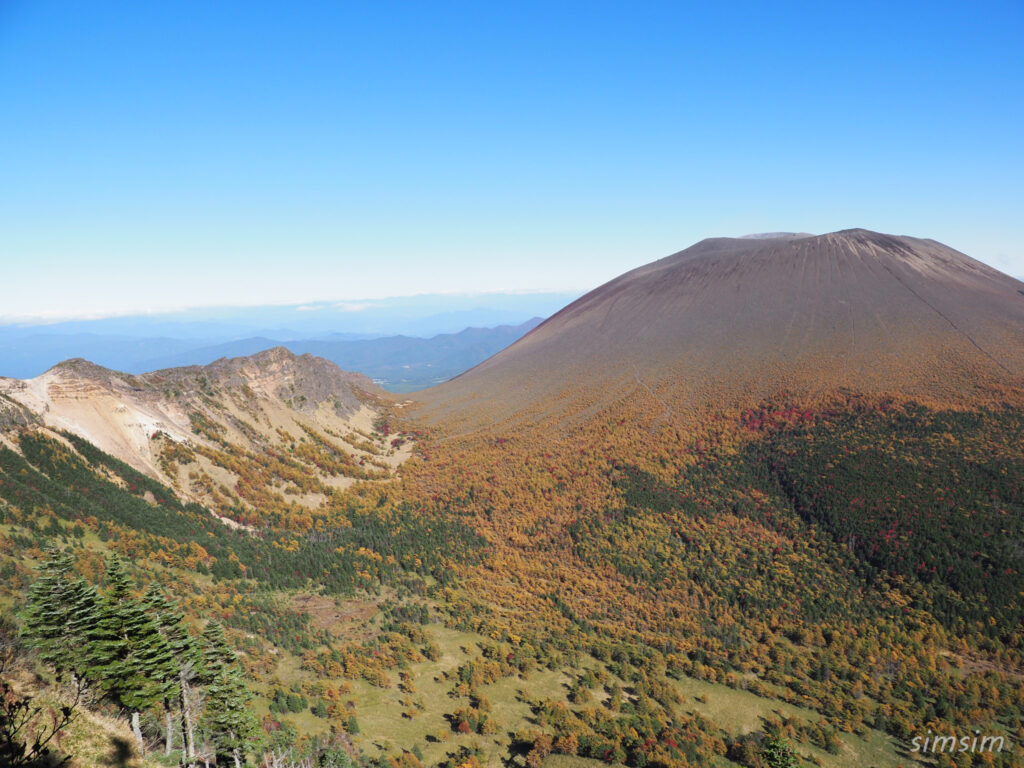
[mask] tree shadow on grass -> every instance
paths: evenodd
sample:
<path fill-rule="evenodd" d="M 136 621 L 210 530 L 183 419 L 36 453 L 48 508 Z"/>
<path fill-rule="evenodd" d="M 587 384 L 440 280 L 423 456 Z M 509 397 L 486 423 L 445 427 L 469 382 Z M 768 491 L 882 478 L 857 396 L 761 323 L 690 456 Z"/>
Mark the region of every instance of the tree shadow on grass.
<path fill-rule="evenodd" d="M 128 768 L 131 759 L 133 755 L 132 749 L 128 740 L 117 737 L 112 738 L 112 750 L 104 764 L 118 768 Z"/>

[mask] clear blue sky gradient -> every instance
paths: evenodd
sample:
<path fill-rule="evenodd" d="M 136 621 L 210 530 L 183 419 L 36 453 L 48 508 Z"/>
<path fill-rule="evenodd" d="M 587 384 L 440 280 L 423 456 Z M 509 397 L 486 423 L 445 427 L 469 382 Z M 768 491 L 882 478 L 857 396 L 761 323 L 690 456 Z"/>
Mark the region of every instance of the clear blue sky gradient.
<path fill-rule="evenodd" d="M 93 314 L 216 304 L 257 304 L 402 295 L 422 292 L 584 289 L 709 236 L 780 230 L 822 232 L 855 226 L 940 240 L 1017 276 L 1024 268 L 1024 2 L 721 3 L 366 1 L 308 3 L 0 0 L 0 316 Z"/>

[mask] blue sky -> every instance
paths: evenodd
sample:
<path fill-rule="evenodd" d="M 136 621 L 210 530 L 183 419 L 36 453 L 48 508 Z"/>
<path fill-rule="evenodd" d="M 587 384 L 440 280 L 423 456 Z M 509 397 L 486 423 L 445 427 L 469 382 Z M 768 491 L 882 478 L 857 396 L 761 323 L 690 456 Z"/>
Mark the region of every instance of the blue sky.
<path fill-rule="evenodd" d="M 1019 277 L 1024 264 L 1024 3 L 1009 2 L 764 3 L 444 2 L 136 2 L 0 0 L 0 316 L 96 314 L 207 305 L 281 303 L 457 291 L 583 290 L 709 236 L 783 230 L 822 232 L 855 226 L 938 239 Z"/>

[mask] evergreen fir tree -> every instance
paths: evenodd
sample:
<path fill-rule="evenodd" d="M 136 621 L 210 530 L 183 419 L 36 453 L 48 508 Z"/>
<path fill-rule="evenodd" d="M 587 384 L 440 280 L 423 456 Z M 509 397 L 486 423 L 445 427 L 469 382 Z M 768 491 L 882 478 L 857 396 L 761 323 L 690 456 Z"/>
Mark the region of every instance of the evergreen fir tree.
<path fill-rule="evenodd" d="M 237 768 L 241 768 L 244 753 L 258 735 L 259 726 L 255 717 L 247 707 L 253 696 L 246 687 L 236 656 L 228 644 L 222 627 L 216 622 L 210 622 L 203 633 L 203 666 L 202 679 L 206 686 L 206 702 L 202 723 L 207 737 L 213 747 L 219 763 L 221 759 L 230 756 Z"/>
<path fill-rule="evenodd" d="M 53 667 L 58 674 L 70 673 L 77 684 L 82 682 L 86 665 L 86 640 L 98 621 L 99 601 L 95 588 L 80 578 L 73 578 L 73 562 L 69 553 L 51 549 L 49 557 L 40 567 L 40 576 L 30 589 L 22 617 L 23 621 L 22 634 L 29 646 L 35 649 L 41 661 Z"/>
<path fill-rule="evenodd" d="M 174 707 L 178 708 L 179 726 L 182 734 L 183 746 L 182 764 L 192 764 L 195 760 L 195 750 L 194 735 L 197 706 L 197 695 L 193 687 L 202 660 L 199 647 L 184 623 L 184 614 L 175 602 L 170 601 L 159 584 L 154 582 L 143 597 L 143 607 L 156 624 L 168 647 L 173 667 L 173 674 L 166 689 L 163 704 L 165 719 L 165 755 L 169 755 L 173 747 L 173 719 Z"/>
<path fill-rule="evenodd" d="M 763 757 L 768 768 L 798 768 L 799 764 L 795 755 L 787 740 L 783 738 L 767 738 L 763 750 Z"/>
<path fill-rule="evenodd" d="M 353 764 L 352 758 L 346 750 L 340 746 L 336 746 L 324 750 L 320 755 L 318 759 L 318 768 L 352 768 Z"/>
<path fill-rule="evenodd" d="M 204 629 L 201 642 L 202 648 L 201 652 L 202 666 L 201 679 L 203 683 L 208 684 L 218 677 L 227 668 L 237 664 L 237 656 L 229 645 L 222 625 L 215 621 L 209 621 Z"/>
<path fill-rule="evenodd" d="M 141 603 L 131 595 L 128 577 L 121 559 L 113 555 L 107 562 L 107 588 L 100 605 L 99 617 L 88 638 L 87 672 L 110 699 L 131 711 L 131 723 L 141 754 L 145 751 L 140 722 L 141 712 L 165 701 L 176 677 L 171 649 L 154 620 L 148 616 Z"/>
<path fill-rule="evenodd" d="M 346 729 L 349 734 L 355 735 L 359 735 L 361 732 L 357 719 L 355 715 L 350 715 L 346 725 Z"/>

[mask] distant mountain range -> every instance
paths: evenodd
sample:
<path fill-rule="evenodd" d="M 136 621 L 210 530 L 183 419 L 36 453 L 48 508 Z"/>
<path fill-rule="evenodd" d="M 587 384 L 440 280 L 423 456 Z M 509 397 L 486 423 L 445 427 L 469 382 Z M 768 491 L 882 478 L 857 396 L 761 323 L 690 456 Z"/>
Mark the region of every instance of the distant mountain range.
<path fill-rule="evenodd" d="M 82 358 L 112 369 L 137 374 L 168 367 L 205 364 L 222 357 L 249 355 L 281 344 L 300 354 L 309 351 L 327 358 L 347 369 L 365 373 L 386 388 L 402 393 L 439 383 L 477 364 L 532 329 L 542 317 L 550 315 L 575 298 L 575 294 L 487 294 L 475 296 L 420 296 L 352 302 L 323 302 L 299 306 L 198 309 L 160 315 L 121 317 L 46 323 L 0 325 L 0 376 L 32 379 L 65 359 Z"/>
<path fill-rule="evenodd" d="M 299 355 L 309 353 L 329 360 L 344 370 L 362 373 L 387 390 L 393 392 L 409 392 L 441 383 L 471 368 L 520 338 L 542 322 L 542 318 L 533 318 L 524 323 L 486 328 L 467 328 L 454 334 L 439 334 L 430 338 L 411 337 L 402 335 L 375 339 L 347 340 L 316 339 L 292 341 L 283 341 L 257 337 L 155 357 L 142 362 L 139 367 L 145 371 L 192 365 L 203 365 L 218 359 L 248 356 L 280 345 Z"/>
<path fill-rule="evenodd" d="M 73 357 L 87 359 L 99 365 L 132 374 L 139 374 L 166 368 L 208 364 L 220 358 L 246 356 L 279 346 L 285 347 L 297 354 L 311 353 L 330 360 L 343 369 L 365 374 L 386 390 L 397 392 L 409 392 L 442 382 L 476 365 L 526 334 L 542 321 L 536 317 L 523 323 L 486 328 L 467 328 L 457 333 L 440 334 L 427 338 L 401 335 L 371 339 L 331 338 L 288 340 L 257 336 L 214 344 L 204 343 L 202 339 L 142 338 L 85 333 L 65 334 L 42 334 L 0 339 L 0 375 L 26 379 L 35 377 L 62 361 Z"/>

